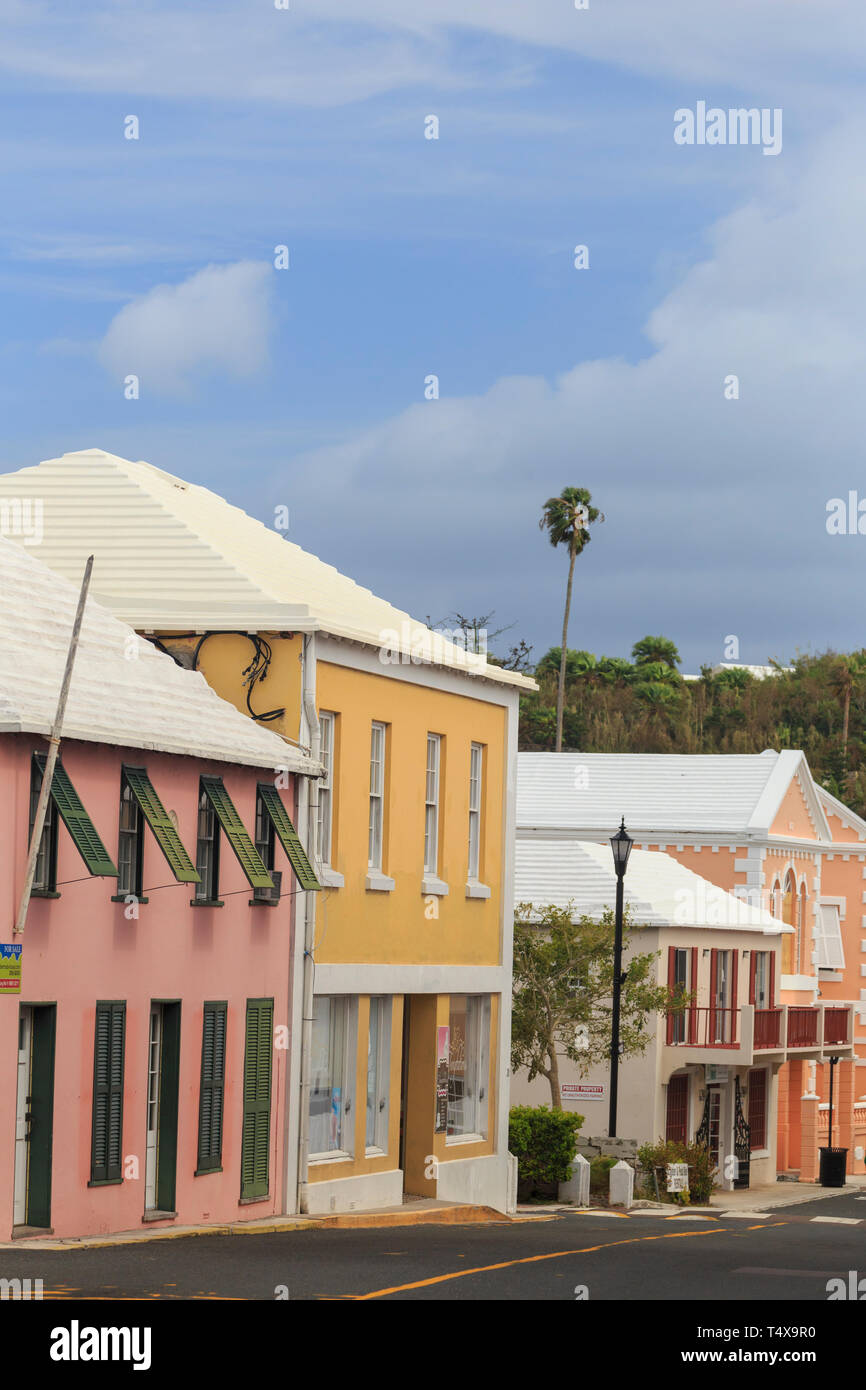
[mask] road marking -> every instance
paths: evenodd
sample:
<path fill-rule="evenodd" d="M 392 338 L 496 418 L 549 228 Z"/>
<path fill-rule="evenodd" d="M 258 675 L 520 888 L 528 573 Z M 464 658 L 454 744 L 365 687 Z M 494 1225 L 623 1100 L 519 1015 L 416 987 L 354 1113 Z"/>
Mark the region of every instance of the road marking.
<path fill-rule="evenodd" d="M 716 1218 L 708 1216 L 688 1213 L 681 1213 L 672 1218 L 678 1221 L 695 1221 L 702 1222 L 714 1220 Z"/>
<path fill-rule="evenodd" d="M 658 1240 L 691 1238 L 722 1233 L 722 1227 L 715 1227 L 710 1230 L 634 1237 L 576 1250 L 549 1252 L 528 1257 L 523 1257 L 475 1268 L 456 1271 L 406 1284 L 378 1290 L 354 1296 L 356 1301 L 364 1301 L 425 1287 L 476 1274 L 492 1272 L 519 1265 L 596 1252 L 623 1245 Z"/>
<path fill-rule="evenodd" d="M 769 1218 L 772 1213 L 747 1212 L 741 1211 L 726 1211 L 719 1214 L 722 1216 L 731 1219 L 740 1219 L 765 1220 Z"/>
<path fill-rule="evenodd" d="M 857 1225 L 862 1224 L 862 1219 L 858 1218 L 824 1217 L 819 1216 L 811 1218 L 811 1223 L 838 1224 Z"/>

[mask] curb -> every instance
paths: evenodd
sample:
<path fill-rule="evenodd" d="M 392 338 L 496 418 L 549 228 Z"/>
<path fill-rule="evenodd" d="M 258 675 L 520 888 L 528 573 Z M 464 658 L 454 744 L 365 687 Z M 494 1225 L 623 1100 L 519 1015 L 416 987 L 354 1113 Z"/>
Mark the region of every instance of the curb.
<path fill-rule="evenodd" d="M 412 1212 L 377 1212 L 338 1213 L 321 1216 L 276 1218 L 259 1222 L 243 1222 L 197 1226 L 163 1228 L 146 1232 L 121 1232 L 114 1235 L 77 1238 L 32 1238 L 0 1243 L 0 1251 L 63 1251 L 112 1247 L 199 1236 L 225 1236 L 273 1234 L 297 1230 L 322 1229 L 362 1229 L 425 1225 L 455 1225 L 512 1221 L 512 1217 L 485 1206 L 467 1204 L 437 1208 L 427 1208 Z"/>

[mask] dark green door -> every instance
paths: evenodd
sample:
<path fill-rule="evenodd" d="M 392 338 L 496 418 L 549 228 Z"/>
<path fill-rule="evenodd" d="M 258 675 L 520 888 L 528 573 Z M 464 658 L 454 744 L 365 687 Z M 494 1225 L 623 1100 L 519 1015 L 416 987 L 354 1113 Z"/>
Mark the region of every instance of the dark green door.
<path fill-rule="evenodd" d="M 27 1224 L 34 1227 L 50 1228 L 53 1130 L 53 1106 L 56 1005 L 38 1005 L 32 1008 L 32 1056 L 30 1074 L 30 1090 L 27 1098 L 29 1147 L 27 1193 Z"/>
<path fill-rule="evenodd" d="M 160 1061 L 156 1189 L 157 1209 L 164 1212 L 175 1211 L 177 1153 L 179 1076 L 180 1052 L 180 1001 L 174 1001 L 161 1004 L 162 1019 Z"/>
<path fill-rule="evenodd" d="M 273 999 L 247 1000 L 245 1045 L 241 1174 L 241 1198 L 267 1197 L 269 1190 L 269 1152 L 273 1029 Z"/>

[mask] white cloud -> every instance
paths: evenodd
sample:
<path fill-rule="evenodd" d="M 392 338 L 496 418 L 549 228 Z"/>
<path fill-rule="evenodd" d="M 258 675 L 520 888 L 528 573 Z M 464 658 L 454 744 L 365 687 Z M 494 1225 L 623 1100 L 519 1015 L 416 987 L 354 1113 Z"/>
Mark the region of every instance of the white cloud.
<path fill-rule="evenodd" d="M 266 365 L 270 322 L 270 288 L 274 271 L 267 263 L 243 261 L 228 265 L 206 267 L 178 285 L 159 285 L 126 305 L 111 322 L 98 351 L 102 365 L 117 376 L 138 375 L 142 391 L 151 389 L 169 395 L 184 394 L 198 375 L 215 372 L 235 377 L 246 377 Z"/>
<path fill-rule="evenodd" d="M 866 248 L 862 235 L 866 205 L 866 179 L 860 158 L 865 130 L 855 126 L 832 131 L 791 183 L 787 170 L 774 171 L 751 202 L 714 225 L 707 255 L 650 314 L 646 329 L 652 348 L 639 363 L 616 358 L 581 362 L 551 381 L 530 376 L 501 379 L 479 396 L 452 395 L 443 375 L 440 400 L 418 403 L 349 441 L 304 454 L 289 469 L 294 503 L 308 509 L 306 480 L 327 478 L 343 499 L 347 525 L 330 536 L 352 564 L 353 534 L 389 534 L 389 555 L 421 575 L 446 572 L 456 602 L 495 595 L 498 612 L 521 615 L 521 627 L 536 632 L 550 595 L 559 596 L 532 529 L 545 496 L 567 484 L 588 486 L 608 517 L 581 572 L 596 598 L 580 616 L 584 634 L 576 645 L 609 644 L 618 622 L 642 632 L 657 625 L 747 637 L 760 627 L 758 650 L 791 653 L 796 643 L 853 640 L 847 608 L 832 599 L 854 582 L 863 557 L 856 542 L 826 536 L 825 501 L 863 485 L 861 404 L 866 373 Z M 727 375 L 739 376 L 740 400 L 724 399 Z M 548 641 L 556 639 L 552 613 Z"/>

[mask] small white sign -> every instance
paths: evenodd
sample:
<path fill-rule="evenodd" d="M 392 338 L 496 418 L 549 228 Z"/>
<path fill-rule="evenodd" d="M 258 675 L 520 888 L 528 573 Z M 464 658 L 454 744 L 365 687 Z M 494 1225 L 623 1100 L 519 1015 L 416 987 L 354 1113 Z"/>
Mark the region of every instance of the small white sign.
<path fill-rule="evenodd" d="M 668 1193 L 688 1191 L 688 1165 L 684 1163 L 673 1163 L 667 1165 L 667 1189 Z"/>
<path fill-rule="evenodd" d="M 606 1097 L 606 1083 L 594 1084 L 571 1083 L 561 1085 L 561 1099 L 565 1102 L 603 1101 Z"/>
<path fill-rule="evenodd" d="M 708 1064 L 706 1068 L 706 1079 L 708 1083 L 727 1083 L 729 1079 L 729 1068 L 726 1066 L 720 1066 Z"/>

